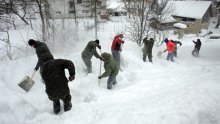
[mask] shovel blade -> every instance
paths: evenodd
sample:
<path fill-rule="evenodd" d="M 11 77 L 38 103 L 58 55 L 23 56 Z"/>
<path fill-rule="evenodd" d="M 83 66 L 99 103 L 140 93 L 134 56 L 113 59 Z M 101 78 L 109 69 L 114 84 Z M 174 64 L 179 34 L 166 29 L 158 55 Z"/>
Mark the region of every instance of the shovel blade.
<path fill-rule="evenodd" d="M 157 54 L 158 58 L 159 57 L 161 56 L 163 52 L 161 51 L 160 50 Z"/>
<path fill-rule="evenodd" d="M 27 92 L 29 92 L 30 88 L 31 89 L 35 82 L 32 80 L 31 80 L 29 76 L 25 76 L 25 78 L 17 85 L 19 86 L 24 90 Z"/>

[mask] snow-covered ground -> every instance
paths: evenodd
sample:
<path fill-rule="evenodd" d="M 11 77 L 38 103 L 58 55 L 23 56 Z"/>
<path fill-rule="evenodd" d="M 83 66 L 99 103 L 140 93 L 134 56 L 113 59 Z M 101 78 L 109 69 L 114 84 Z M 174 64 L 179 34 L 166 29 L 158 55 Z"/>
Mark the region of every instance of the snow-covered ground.
<path fill-rule="evenodd" d="M 122 70 L 117 77 L 118 84 L 111 90 L 106 89 L 107 78 L 101 79 L 101 86 L 98 85 L 98 78 L 100 65 L 100 61 L 95 58 L 92 59 L 93 69 L 93 73 L 85 76 L 85 66 L 81 58 L 81 52 L 84 48 L 89 40 L 93 40 L 93 33 L 81 32 L 78 41 L 65 52 L 59 52 L 55 50 L 54 54 L 55 58 L 71 59 L 74 63 L 76 68 L 76 79 L 69 83 L 72 97 L 72 102 L 73 106 L 71 111 L 65 112 L 61 111 L 58 115 L 54 115 L 52 103 L 47 97 L 45 92 L 45 88 L 38 71 L 34 78 L 35 84 L 31 90 L 27 93 L 20 88 L 17 84 L 26 75 L 31 75 L 37 60 L 37 57 L 34 53 L 26 58 L 21 58 L 11 61 L 0 61 L 0 124 L 92 124 L 220 124 L 220 75 L 220 44 L 219 39 L 209 40 L 205 37 L 197 37 L 194 35 L 187 35 L 180 40 L 183 44 L 178 50 L 178 58 L 175 58 L 175 62 L 166 61 L 166 52 L 159 59 L 157 55 L 158 50 L 165 49 L 164 44 L 161 48 L 153 47 L 153 64 L 148 62 L 143 63 L 141 49 L 137 44 L 126 39 L 123 47 L 122 56 Z M 119 22 L 107 22 L 101 25 L 98 35 L 102 46 L 102 52 L 110 52 L 111 42 L 114 34 L 123 30 L 123 25 Z M 198 38 L 202 39 L 202 45 L 200 53 L 200 57 L 194 57 L 190 54 L 194 47 L 192 41 Z M 20 37 L 15 35 L 11 35 L 12 39 Z M 177 37 L 170 34 L 170 38 Z M 32 54 L 35 50 L 30 48 Z M 219 33 L 217 29 L 215 33 Z M 102 66 L 102 72 L 104 71 Z"/>

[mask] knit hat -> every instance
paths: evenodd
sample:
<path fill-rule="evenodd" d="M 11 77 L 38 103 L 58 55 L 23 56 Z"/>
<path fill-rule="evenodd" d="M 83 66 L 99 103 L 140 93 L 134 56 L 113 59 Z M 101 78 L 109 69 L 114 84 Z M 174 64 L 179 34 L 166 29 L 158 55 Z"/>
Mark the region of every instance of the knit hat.
<path fill-rule="evenodd" d="M 168 38 L 165 38 L 164 42 L 167 43 L 168 43 Z"/>
<path fill-rule="evenodd" d="M 120 34 L 120 37 L 123 38 L 125 36 L 122 34 Z"/>
<path fill-rule="evenodd" d="M 94 41 L 98 44 L 99 44 L 99 40 L 97 39 Z"/>
<path fill-rule="evenodd" d="M 35 45 L 36 41 L 32 39 L 29 39 L 28 43 L 30 46 Z"/>

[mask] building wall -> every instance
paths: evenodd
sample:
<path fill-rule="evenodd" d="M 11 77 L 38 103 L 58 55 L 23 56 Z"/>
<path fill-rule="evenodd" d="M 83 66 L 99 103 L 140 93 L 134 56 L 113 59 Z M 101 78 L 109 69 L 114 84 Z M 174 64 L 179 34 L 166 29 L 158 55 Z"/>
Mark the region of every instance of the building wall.
<path fill-rule="evenodd" d="M 203 19 L 188 19 L 191 21 L 188 21 L 189 20 L 185 18 L 187 17 L 180 17 L 174 16 L 174 17 L 178 22 L 186 24 L 188 26 L 184 31 L 184 33 L 196 33 L 196 34 L 200 32 L 202 28 L 203 29 L 208 29 L 210 17 L 214 16 L 213 15 L 212 8 L 211 4 L 210 6 L 207 10 L 202 18 Z M 183 20 L 187 20 L 187 21 L 183 21 Z"/>
<path fill-rule="evenodd" d="M 50 7 L 49 7 L 51 18 L 55 19 L 59 19 L 74 18 L 74 12 L 73 14 L 74 8 L 72 7 L 71 9 L 70 4 L 70 0 L 49 0 Z M 92 1 L 90 0 L 82 0 L 82 4 L 77 4 L 77 0 L 74 0 L 76 5 L 76 14 L 77 18 L 84 17 L 88 17 L 92 15 L 90 9 L 91 9 L 87 3 L 86 2 Z M 99 7 L 107 5 L 106 4 L 106 0 L 98 0 L 99 2 L 101 1 L 102 3 Z M 97 8 L 97 12 L 99 12 L 102 10 L 98 9 Z M 69 12 L 72 11 L 72 13 Z"/>

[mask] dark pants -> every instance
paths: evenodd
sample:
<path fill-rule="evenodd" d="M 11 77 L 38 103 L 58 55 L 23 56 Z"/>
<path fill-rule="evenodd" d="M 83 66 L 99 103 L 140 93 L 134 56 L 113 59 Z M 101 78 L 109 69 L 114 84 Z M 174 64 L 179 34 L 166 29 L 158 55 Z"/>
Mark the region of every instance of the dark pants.
<path fill-rule="evenodd" d="M 146 60 L 146 56 L 148 56 L 149 63 L 150 62 L 152 62 L 152 55 L 150 54 L 143 54 L 143 59 L 144 63 Z"/>
<path fill-rule="evenodd" d="M 50 100 L 53 101 L 57 101 L 61 100 L 65 103 L 63 104 L 71 102 L 71 95 L 69 94 L 67 94 L 64 98 L 60 99 L 54 99 L 49 97 Z"/>
<path fill-rule="evenodd" d="M 195 56 L 199 56 L 199 50 L 196 48 L 194 48 L 193 52 L 192 50 L 192 55 Z"/>
<path fill-rule="evenodd" d="M 113 57 L 115 60 L 119 68 L 120 69 L 121 69 L 120 66 L 120 51 L 114 50 L 112 50 L 112 53 Z"/>
<path fill-rule="evenodd" d="M 169 52 L 171 53 L 168 52 L 167 58 L 168 62 L 170 59 L 173 63 L 174 62 L 173 58 L 174 54 L 174 52 Z"/>

